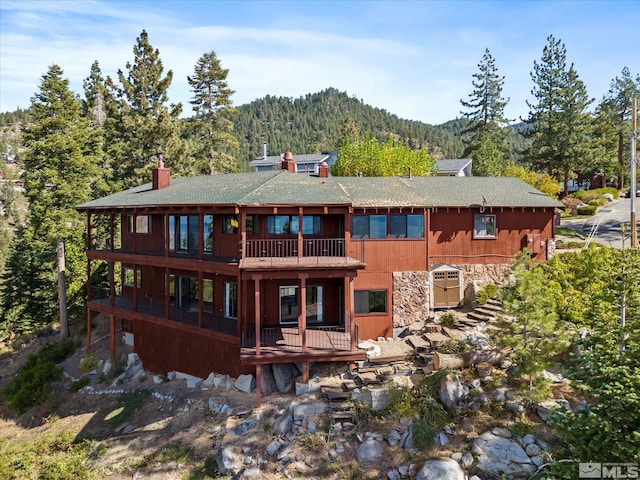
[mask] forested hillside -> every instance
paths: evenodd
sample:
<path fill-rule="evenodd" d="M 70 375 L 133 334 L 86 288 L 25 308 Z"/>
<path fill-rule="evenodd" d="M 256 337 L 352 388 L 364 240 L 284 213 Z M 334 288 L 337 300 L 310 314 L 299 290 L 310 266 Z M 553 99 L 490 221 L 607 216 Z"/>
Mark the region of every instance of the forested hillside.
<path fill-rule="evenodd" d="M 239 112 L 234 121 L 236 135 L 240 144 L 240 150 L 236 156 L 239 160 L 252 159 L 261 156 L 263 151 L 263 142 L 267 143 L 268 155 L 276 155 L 290 149 L 293 153 L 315 153 L 336 148 L 340 133 L 346 119 L 351 117 L 361 132 L 374 132 L 381 141 L 390 133 L 399 141 L 414 150 L 425 148 L 437 158 L 457 158 L 462 154 L 463 144 L 458 134 L 464 127 L 466 120 L 453 120 L 442 125 L 435 126 L 416 121 L 402 119 L 382 109 L 372 107 L 355 98 L 333 88 L 329 88 L 321 92 L 310 94 L 295 99 L 284 97 L 267 96 L 237 108 Z"/>

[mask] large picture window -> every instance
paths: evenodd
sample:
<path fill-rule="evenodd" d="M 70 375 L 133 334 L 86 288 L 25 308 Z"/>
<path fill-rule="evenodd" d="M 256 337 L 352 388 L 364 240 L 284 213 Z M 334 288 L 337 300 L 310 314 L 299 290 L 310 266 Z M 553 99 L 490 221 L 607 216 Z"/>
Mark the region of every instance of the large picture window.
<path fill-rule="evenodd" d="M 387 215 L 354 215 L 353 220 L 353 227 L 352 238 L 386 238 L 387 234 Z"/>
<path fill-rule="evenodd" d="M 170 250 L 175 251 L 194 254 L 198 252 L 199 232 L 199 220 L 197 215 L 183 215 L 179 216 L 169 216 L 170 244 Z"/>
<path fill-rule="evenodd" d="M 355 308 L 355 313 L 358 314 L 381 313 L 386 313 L 387 309 L 386 303 L 387 291 L 385 290 L 363 290 L 354 292 Z"/>
<path fill-rule="evenodd" d="M 390 216 L 390 236 L 394 238 L 424 238 L 424 219 L 423 215 L 415 214 L 394 214 Z"/>
<path fill-rule="evenodd" d="M 475 214 L 474 217 L 474 238 L 495 239 L 496 237 L 496 214 Z"/>

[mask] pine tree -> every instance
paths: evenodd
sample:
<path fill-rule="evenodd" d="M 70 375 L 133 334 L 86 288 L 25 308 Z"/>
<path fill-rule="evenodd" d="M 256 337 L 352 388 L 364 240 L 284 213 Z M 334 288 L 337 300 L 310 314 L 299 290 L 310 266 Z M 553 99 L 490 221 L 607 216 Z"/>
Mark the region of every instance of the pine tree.
<path fill-rule="evenodd" d="M 159 51 L 150 45 L 147 33 L 144 29 L 133 48 L 134 62 L 126 64 L 126 74 L 121 70 L 117 71 L 120 84 L 116 92 L 120 100 L 118 116 L 114 121 L 108 148 L 116 169 L 118 179 L 127 187 L 134 186 L 150 180 L 150 170 L 154 166 L 157 154 L 162 153 L 169 166 L 173 168 L 176 173 L 180 175 L 185 153 L 181 138 L 178 118 L 182 110 L 181 104 L 167 106 L 168 99 L 167 92 L 172 80 L 172 70 L 163 76 L 164 68 L 159 56 Z"/>
<path fill-rule="evenodd" d="M 197 144 L 198 148 L 195 153 L 195 173 L 223 173 L 237 171 L 238 167 L 237 163 L 230 153 L 235 148 L 237 149 L 239 144 L 233 133 L 233 116 L 237 115 L 237 110 L 233 107 L 231 97 L 235 92 L 229 88 L 227 81 L 228 69 L 223 69 L 215 51 L 201 55 L 196 64 L 193 76 L 186 77 L 194 95 L 191 102 L 195 116 L 194 132 L 197 138 Z"/>
<path fill-rule="evenodd" d="M 28 225 L 20 230 L 9 255 L 2 286 L 2 328 L 21 332 L 51 323 L 55 320 L 57 303 L 56 242 L 60 239 L 67 244 L 68 299 L 70 309 L 80 306 L 84 293 L 85 264 L 83 235 L 86 223 L 73 207 L 94 197 L 95 184 L 100 181 L 102 171 L 99 166 L 100 137 L 83 114 L 81 101 L 69 90 L 69 83 L 59 66 L 53 64 L 42 78 L 39 92 L 32 98 L 31 113 L 33 121 L 22 133 L 24 166 L 25 195 L 29 201 Z"/>
<path fill-rule="evenodd" d="M 634 96 L 640 97 L 640 75 L 633 76 L 626 66 L 622 70 L 620 77 L 615 77 L 612 81 L 608 92 L 601 102 L 598 109 L 601 114 L 601 120 L 613 130 L 614 143 L 612 147 L 610 137 L 604 139 L 605 147 L 614 148 L 618 166 L 616 173 L 618 179 L 617 188 L 621 190 L 624 186 L 624 180 L 627 170 L 629 155 L 628 143 L 630 138 L 631 132 L 632 100 Z"/>
<path fill-rule="evenodd" d="M 515 265 L 513 279 L 501 292 L 504 314 L 499 321 L 501 329 L 498 341 L 503 345 L 513 348 L 517 375 L 528 382 L 530 391 L 532 391 L 541 372 L 550 362 L 552 357 L 566 350 L 568 346 L 568 336 L 556 311 L 556 300 L 560 295 L 559 285 L 547 277 L 541 268 L 532 266 L 530 259 Z M 522 258 L 526 258 L 524 251 Z"/>
<path fill-rule="evenodd" d="M 562 42 L 551 35 L 548 39 L 548 44 L 544 48 L 540 64 L 534 60 L 534 69 L 531 76 L 535 84 L 532 93 L 538 102 L 534 104 L 527 102 L 530 109 L 529 118 L 525 121 L 532 127 L 527 136 L 532 139 L 525 153 L 528 161 L 536 168 L 544 170 L 549 174 L 564 179 L 564 191 L 568 191 L 568 179 L 573 172 L 581 173 L 589 169 L 592 157 L 588 155 L 588 147 L 593 139 L 593 127 L 590 115 L 586 109 L 594 100 L 588 97 L 584 83 L 580 79 L 572 63 L 567 70 L 566 55 L 566 48 Z"/>
<path fill-rule="evenodd" d="M 509 132 L 506 127 L 508 120 L 504 115 L 504 110 L 509 100 L 502 97 L 502 90 L 504 83 L 504 77 L 499 76 L 495 61 L 489 50 L 486 48 L 482 60 L 478 65 L 479 71 L 473 75 L 472 85 L 474 89 L 469 96 L 469 101 L 461 100 L 461 104 L 471 111 L 461 112 L 469 121 L 468 127 L 461 133 L 466 148 L 462 156 L 474 158 L 473 175 L 500 175 L 504 169 L 508 158 L 509 149 L 507 139 Z"/>

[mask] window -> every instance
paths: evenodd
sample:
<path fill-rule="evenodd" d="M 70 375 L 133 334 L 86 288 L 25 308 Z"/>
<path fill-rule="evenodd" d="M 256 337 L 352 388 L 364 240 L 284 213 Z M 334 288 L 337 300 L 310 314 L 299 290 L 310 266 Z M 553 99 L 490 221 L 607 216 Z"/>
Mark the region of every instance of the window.
<path fill-rule="evenodd" d="M 180 276 L 170 275 L 169 280 L 169 286 L 170 304 L 188 310 L 197 311 L 199 302 L 198 301 L 199 295 L 198 282 L 198 278 Z"/>
<path fill-rule="evenodd" d="M 474 238 L 479 238 L 496 239 L 496 215 L 492 214 L 475 214 L 474 217 Z"/>
<path fill-rule="evenodd" d="M 238 233 L 239 222 L 237 215 L 224 215 L 223 218 L 223 226 L 222 233 L 227 234 L 234 234 Z M 248 234 L 258 234 L 258 215 L 246 215 L 245 220 L 245 232 Z"/>
<path fill-rule="evenodd" d="M 141 269 L 135 269 L 135 273 L 133 268 L 127 267 L 123 267 L 122 274 L 123 272 L 123 285 L 133 287 L 134 285 L 134 280 L 137 288 L 141 287 Z"/>
<path fill-rule="evenodd" d="M 193 254 L 198 252 L 199 232 L 199 220 L 197 215 L 183 215 L 179 216 L 169 216 L 170 248 L 171 251 L 176 251 L 183 253 L 191 253 Z"/>
<path fill-rule="evenodd" d="M 280 323 L 287 324 L 297 324 L 299 311 L 298 294 L 298 286 L 280 286 Z M 323 286 L 319 285 L 310 285 L 306 287 L 306 297 L 305 301 L 306 309 L 306 321 L 309 323 L 322 323 L 324 318 L 323 313 Z"/>
<path fill-rule="evenodd" d="M 224 215 L 223 218 L 223 227 L 222 233 L 227 234 L 234 234 L 238 232 L 239 223 L 236 215 Z"/>
<path fill-rule="evenodd" d="M 387 215 L 355 215 L 353 218 L 353 227 L 352 238 L 386 238 L 387 234 Z"/>
<path fill-rule="evenodd" d="M 386 313 L 386 290 L 363 290 L 363 291 L 354 291 L 355 307 L 355 314 L 381 313 Z"/>
<path fill-rule="evenodd" d="M 214 230 L 214 222 L 213 215 L 204 215 L 203 219 L 204 237 L 204 253 L 213 253 L 213 246 L 214 242 L 213 238 Z"/>
<path fill-rule="evenodd" d="M 258 216 L 256 215 L 246 215 L 245 226 L 245 230 L 247 234 L 255 234 L 259 233 L 258 230 Z"/>
<path fill-rule="evenodd" d="M 267 234 L 274 235 L 297 235 L 299 230 L 299 217 L 296 215 L 274 215 L 267 217 Z M 318 235 L 321 231 L 321 217 L 313 215 L 305 215 L 303 218 L 303 224 L 302 231 L 303 235 Z"/>
<path fill-rule="evenodd" d="M 203 304 L 203 311 L 211 313 L 213 312 L 213 291 L 214 283 L 212 279 L 203 279 L 203 290 L 202 294 Z"/>
<path fill-rule="evenodd" d="M 145 234 L 151 234 L 151 217 L 148 215 L 127 215 L 128 233 Z M 134 227 L 134 217 L 135 219 L 135 230 Z"/>
<path fill-rule="evenodd" d="M 232 318 L 237 318 L 238 314 L 238 310 L 237 307 L 238 303 L 237 294 L 237 283 L 225 282 L 224 285 L 224 305 L 225 317 Z"/>
<path fill-rule="evenodd" d="M 424 219 L 422 215 L 416 214 L 412 214 L 406 215 L 399 214 L 390 216 L 390 236 L 396 238 L 424 238 Z"/>

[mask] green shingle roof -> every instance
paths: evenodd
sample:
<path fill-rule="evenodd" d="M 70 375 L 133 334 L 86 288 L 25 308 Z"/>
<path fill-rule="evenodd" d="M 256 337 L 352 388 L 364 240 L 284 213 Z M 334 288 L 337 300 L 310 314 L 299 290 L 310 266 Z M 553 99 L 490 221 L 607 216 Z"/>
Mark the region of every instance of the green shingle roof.
<path fill-rule="evenodd" d="M 471 205 L 481 205 L 485 199 L 487 207 L 561 207 L 560 203 L 518 179 L 505 177 L 332 177 L 324 178 L 280 170 L 274 171 L 202 176 L 172 179 L 169 187 L 153 191 L 151 183 L 88 202 L 78 206 L 78 210 L 145 207 L 177 205 L 289 205 L 351 205 L 355 207 L 397 207 L 401 206 L 444 207 L 467 207 Z"/>

